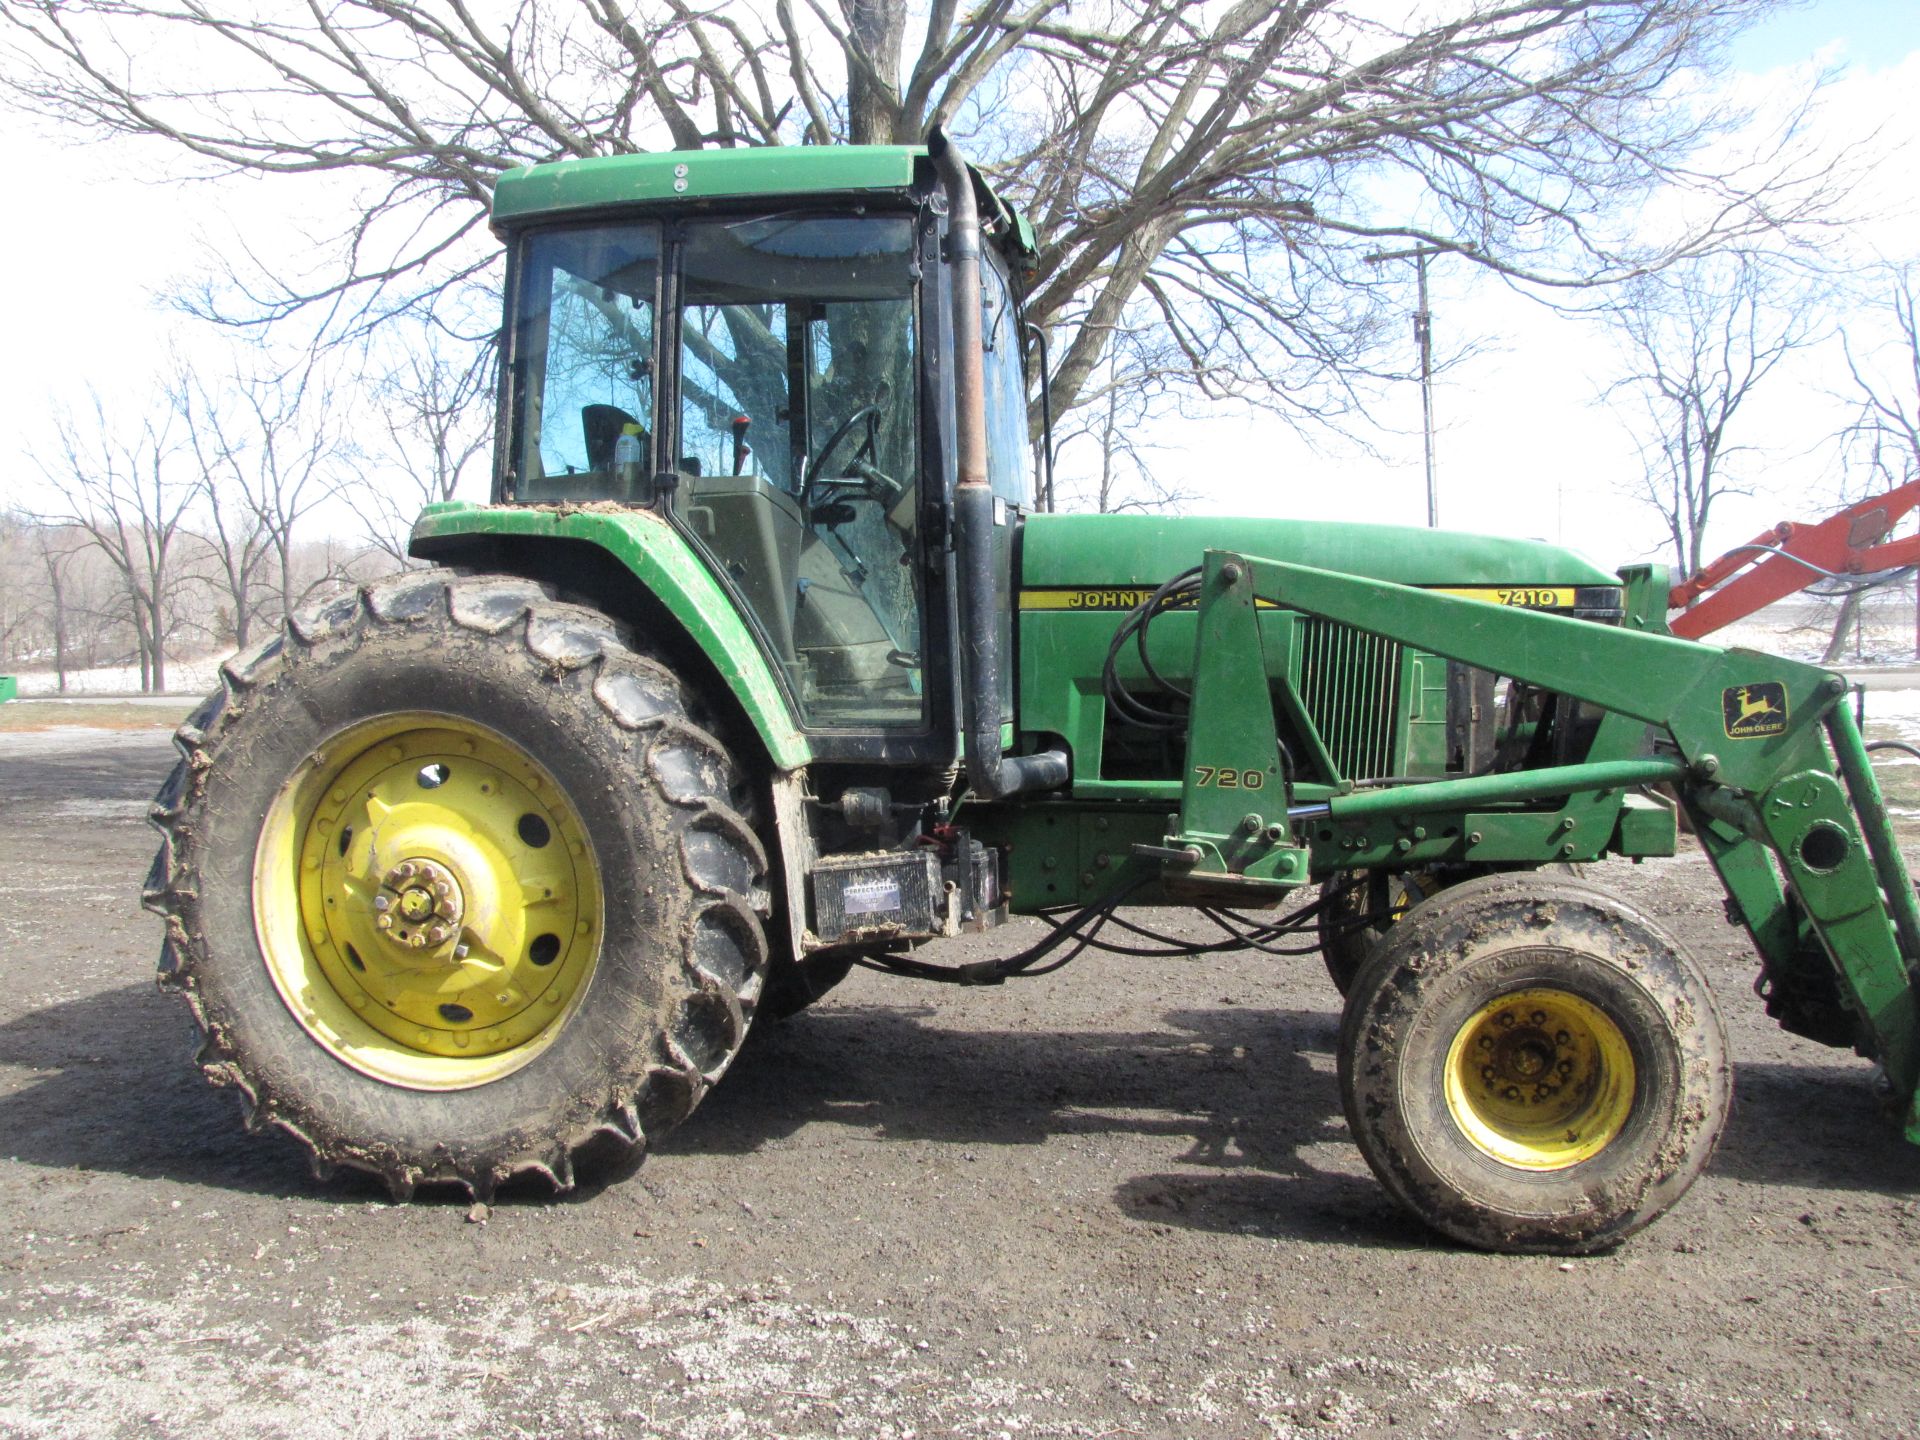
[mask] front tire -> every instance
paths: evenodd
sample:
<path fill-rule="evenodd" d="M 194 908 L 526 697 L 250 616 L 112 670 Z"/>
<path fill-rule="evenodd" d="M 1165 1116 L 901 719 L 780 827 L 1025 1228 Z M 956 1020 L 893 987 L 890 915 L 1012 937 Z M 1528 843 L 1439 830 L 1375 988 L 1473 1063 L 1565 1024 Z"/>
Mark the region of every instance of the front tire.
<path fill-rule="evenodd" d="M 568 1189 L 577 1151 L 626 1160 L 689 1113 L 736 1055 L 755 1011 L 766 970 L 764 853 L 736 806 L 741 776 L 720 741 L 690 719 L 688 699 L 667 669 L 629 645 L 608 618 L 518 579 L 428 571 L 381 582 L 291 619 L 283 634 L 223 667 L 223 685 L 179 731 L 181 759 L 152 812 L 163 836 L 146 897 L 168 920 L 160 980 L 185 994 L 206 1035 L 198 1059 L 210 1080 L 239 1088 L 250 1129 L 272 1123 L 307 1145 L 317 1175 L 343 1164 L 379 1175 L 399 1199 L 420 1183 L 451 1182 L 484 1199 L 505 1179 L 530 1171 Z"/>
<path fill-rule="evenodd" d="M 1732 1088 L 1723 1027 L 1707 986 L 1682 948 L 1648 917 L 1585 883 L 1540 875 L 1511 875 L 1466 881 L 1413 908 L 1381 944 L 1355 981 L 1340 1028 L 1339 1075 L 1349 1125 L 1365 1158 L 1388 1189 L 1428 1225 L 1471 1246 L 1506 1252 L 1583 1253 L 1610 1247 L 1655 1219 L 1682 1196 L 1705 1166 L 1724 1126 Z"/>
<path fill-rule="evenodd" d="M 1470 867 L 1453 866 L 1389 872 L 1363 869 L 1339 871 L 1322 884 L 1320 891 L 1322 906 L 1317 923 L 1317 934 L 1325 966 L 1340 996 L 1347 997 L 1362 967 L 1383 939 L 1414 905 L 1476 874 Z M 1576 876 L 1583 872 L 1580 866 L 1555 862 L 1534 873 Z"/>

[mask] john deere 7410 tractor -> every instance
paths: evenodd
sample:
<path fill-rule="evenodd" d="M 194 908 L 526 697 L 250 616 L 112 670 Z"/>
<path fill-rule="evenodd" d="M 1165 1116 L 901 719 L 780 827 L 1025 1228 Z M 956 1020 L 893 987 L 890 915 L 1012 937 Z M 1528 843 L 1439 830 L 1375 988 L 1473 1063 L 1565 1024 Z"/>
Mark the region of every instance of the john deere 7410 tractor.
<path fill-rule="evenodd" d="M 1033 232 L 938 134 L 923 148 L 718 151 L 565 161 L 505 175 L 492 214 L 509 256 L 493 503 L 431 506 L 412 535 L 420 568 L 317 606 L 236 660 L 178 735 L 182 757 L 154 806 L 164 836 L 147 895 L 167 921 L 161 971 L 204 1027 L 203 1069 L 242 1094 L 249 1123 L 297 1136 L 320 1172 L 358 1166 L 403 1196 L 428 1183 L 484 1195 L 527 1172 L 567 1188 L 578 1158 L 627 1158 L 691 1112 L 759 1023 L 805 1006 L 860 962 L 922 979 L 986 985 L 1055 970 L 1129 905 L 1195 906 L 1257 965 L 1316 938 L 1345 997 L 1338 1070 L 1352 1135 L 1388 1189 L 1433 1227 L 1486 1248 L 1580 1252 L 1616 1243 L 1677 1200 L 1711 1154 L 1730 1100 L 1722 1023 L 1693 962 L 1654 920 L 1579 874 L 1591 861 L 1672 854 L 1682 808 L 1756 945 L 1766 1006 L 1787 1028 L 1877 1059 L 1914 1139 L 1920 1051 L 1914 992 L 1920 916 L 1838 677 L 1801 664 L 1672 638 L 1657 567 L 1608 573 L 1541 543 L 1360 525 L 1034 513 L 1027 407 L 1043 356 L 1021 320 Z M 1046 916 L 1048 937 L 995 961 L 951 962 L 923 943 L 1000 924 L 1010 913 Z M 1127 933 L 1132 951 L 1179 948 Z"/>

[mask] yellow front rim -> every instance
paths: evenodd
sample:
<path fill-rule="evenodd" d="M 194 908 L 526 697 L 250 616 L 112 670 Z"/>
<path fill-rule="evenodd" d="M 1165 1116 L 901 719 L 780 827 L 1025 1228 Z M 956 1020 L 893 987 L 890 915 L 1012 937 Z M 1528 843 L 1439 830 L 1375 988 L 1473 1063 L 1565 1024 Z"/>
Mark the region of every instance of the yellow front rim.
<path fill-rule="evenodd" d="M 1399 923 L 1410 909 L 1441 888 L 1437 877 L 1430 870 L 1397 873 L 1388 879 L 1389 913 L 1387 924 Z"/>
<path fill-rule="evenodd" d="M 287 779 L 265 817 L 255 861 L 254 894 L 258 937 L 274 985 L 307 1032 L 335 1057 L 360 1072 L 407 1088 L 449 1090 L 489 1083 L 528 1063 L 565 1027 L 598 963 L 603 896 L 597 860 L 579 815 L 553 776 L 520 748 L 483 724 L 441 715 L 411 712 L 372 719 L 334 736 Z"/>
<path fill-rule="evenodd" d="M 1562 990 L 1535 988 L 1504 995 L 1480 1008 L 1454 1036 L 1445 1067 L 1445 1100 L 1454 1122 L 1475 1148 L 1496 1161 L 1525 1170 L 1548 1171 L 1572 1167 L 1597 1155 L 1621 1133 L 1632 1110 L 1636 1070 L 1627 1040 L 1619 1026 L 1592 1002 Z"/>

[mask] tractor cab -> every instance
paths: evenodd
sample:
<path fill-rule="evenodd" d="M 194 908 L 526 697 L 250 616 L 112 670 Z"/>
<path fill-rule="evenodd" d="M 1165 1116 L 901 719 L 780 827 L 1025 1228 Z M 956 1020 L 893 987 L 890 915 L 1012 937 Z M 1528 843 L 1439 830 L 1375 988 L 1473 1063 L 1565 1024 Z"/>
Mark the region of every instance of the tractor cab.
<path fill-rule="evenodd" d="M 497 485 L 501 502 L 546 506 L 647 507 L 678 531 L 745 617 L 798 725 L 847 758 L 949 763 L 955 752 L 954 609 L 944 564 L 953 466 L 952 292 L 940 259 L 947 205 L 925 153 L 904 149 L 871 152 L 795 151 L 772 157 L 711 152 L 584 161 L 504 178 L 495 213 L 510 242 L 507 435 Z M 1004 528 L 1030 500 L 1021 327 L 1012 270 L 1022 261 L 1024 228 L 986 195 L 997 220 L 980 271 L 991 480 Z"/>

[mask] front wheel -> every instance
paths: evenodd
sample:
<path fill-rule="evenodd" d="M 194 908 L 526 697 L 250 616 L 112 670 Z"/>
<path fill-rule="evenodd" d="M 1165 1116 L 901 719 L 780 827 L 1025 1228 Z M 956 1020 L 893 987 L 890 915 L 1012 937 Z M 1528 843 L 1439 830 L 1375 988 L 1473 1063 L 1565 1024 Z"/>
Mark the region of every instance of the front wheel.
<path fill-rule="evenodd" d="M 1347 997 L 1360 970 L 1379 943 L 1414 905 L 1478 873 L 1490 873 L 1463 866 L 1437 866 L 1406 871 L 1356 870 L 1339 871 L 1321 885 L 1317 934 L 1325 966 L 1341 997 Z M 1555 862 L 1534 873 L 1576 876 L 1583 873 L 1580 866 Z"/>
<path fill-rule="evenodd" d="M 1362 1153 L 1387 1188 L 1428 1225 L 1472 1246 L 1508 1252 L 1582 1253 L 1609 1247 L 1649 1223 L 1678 1200 L 1705 1166 L 1723 1127 L 1730 1100 L 1730 1069 L 1722 1024 L 1709 991 L 1689 957 L 1649 917 L 1581 882 L 1542 875 L 1502 875 L 1466 881 L 1413 908 L 1377 949 L 1355 980 L 1340 1029 L 1339 1074 L 1348 1121 Z"/>
<path fill-rule="evenodd" d="M 147 898 L 168 920 L 161 981 L 185 993 L 206 1034 L 199 1059 L 209 1078 L 241 1090 L 250 1128 L 272 1123 L 304 1142 L 319 1174 L 341 1164 L 377 1173 L 400 1198 L 421 1182 L 453 1182 L 482 1197 L 515 1173 L 533 1172 L 566 1189 L 583 1147 L 631 1155 L 688 1113 L 738 1052 L 758 999 L 766 966 L 764 854 L 736 807 L 739 773 L 718 739 L 694 723 L 675 677 L 625 642 L 608 619 L 517 579 L 425 572 L 381 583 L 294 619 L 283 634 L 226 667 L 223 686 L 179 732 L 183 757 L 153 807 L 164 836 Z"/>

